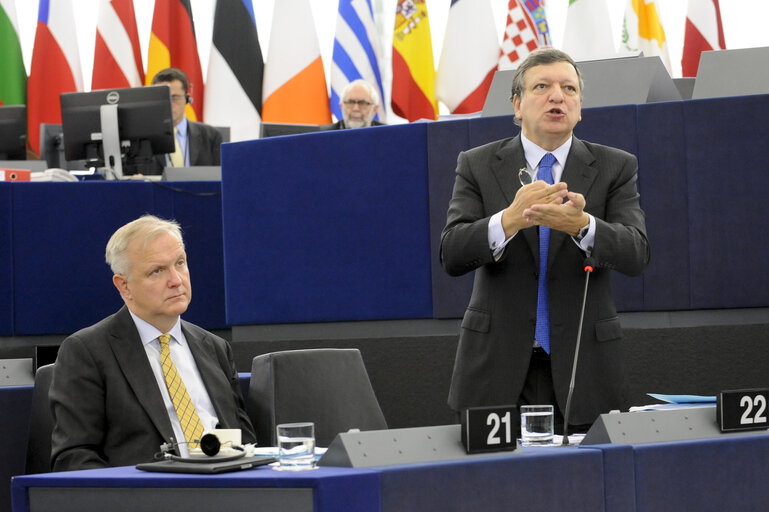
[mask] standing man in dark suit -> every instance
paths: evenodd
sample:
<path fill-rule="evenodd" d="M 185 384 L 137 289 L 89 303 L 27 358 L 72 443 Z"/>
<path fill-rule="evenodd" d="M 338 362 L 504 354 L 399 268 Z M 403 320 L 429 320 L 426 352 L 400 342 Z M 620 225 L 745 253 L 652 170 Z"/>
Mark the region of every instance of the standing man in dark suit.
<path fill-rule="evenodd" d="M 578 368 L 570 418 L 571 432 L 586 429 L 600 414 L 623 406 L 621 328 L 611 292 L 610 270 L 639 276 L 649 262 L 650 250 L 637 189 L 637 159 L 624 151 L 580 140 L 572 132 L 581 116 L 583 82 L 577 66 L 567 54 L 552 48 L 533 51 L 517 69 L 511 87 L 516 123 L 521 125 L 521 135 L 475 148 L 459 155 L 454 188 L 441 241 L 441 264 L 450 275 L 460 275 L 475 270 L 473 293 L 463 319 L 448 404 L 457 412 L 467 407 L 510 404 L 554 404 L 556 432 L 562 429 L 585 281 L 584 260 L 590 254 L 596 265 L 590 280 Z M 545 257 L 540 258 L 540 236 L 549 236 Z M 550 185 L 543 181 L 552 174 Z"/>
<path fill-rule="evenodd" d="M 173 67 L 161 70 L 152 79 L 152 85 L 164 84 L 169 86 L 171 91 L 172 114 L 178 150 L 174 153 L 156 157 L 156 172 L 160 173 L 165 167 L 214 166 L 220 165 L 220 149 L 222 138 L 220 132 L 213 127 L 203 123 L 186 120 L 185 112 L 187 104 L 192 101 L 188 93 L 189 83 L 187 75 L 181 70 Z"/>
<path fill-rule="evenodd" d="M 177 223 L 146 215 L 119 228 L 107 243 L 106 259 L 113 272 L 113 283 L 126 304 L 117 313 L 68 337 L 61 345 L 55 364 L 50 396 L 54 425 L 52 440 L 52 467 L 56 471 L 127 465 L 151 461 L 163 443 L 174 443 L 176 453 L 185 457 L 203 431 L 215 428 L 240 428 L 244 444 L 256 441 L 253 428 L 246 414 L 230 346 L 225 340 L 179 318 L 191 301 L 191 284 L 183 240 Z"/>
<path fill-rule="evenodd" d="M 374 126 L 379 126 L 385 124 L 373 118 L 377 112 L 379 104 L 379 96 L 374 86 L 362 79 L 357 79 L 348 83 L 342 91 L 342 97 L 340 101 L 340 106 L 343 118 L 335 123 L 321 126 L 320 131 L 359 128 Z"/>

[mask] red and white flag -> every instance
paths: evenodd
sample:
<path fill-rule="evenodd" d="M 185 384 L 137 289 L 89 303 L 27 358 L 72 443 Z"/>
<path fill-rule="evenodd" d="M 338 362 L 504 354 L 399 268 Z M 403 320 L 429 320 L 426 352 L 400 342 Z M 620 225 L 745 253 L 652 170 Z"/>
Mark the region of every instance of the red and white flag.
<path fill-rule="evenodd" d="M 722 49 L 726 49 L 725 41 L 718 0 L 689 0 L 685 30 L 685 35 L 682 62 L 682 77 L 695 77 L 697 73 L 701 52 Z"/>
<path fill-rule="evenodd" d="M 507 21 L 499 61 L 499 69 L 513 69 L 530 53 L 537 48 L 551 45 L 548 23 L 546 19 L 545 0 L 509 0 Z"/>
<path fill-rule="evenodd" d="M 470 113 L 480 111 L 483 107 L 493 76 L 496 70 L 500 49 L 489 0 L 453 0 L 449 12 L 443 47 L 436 77 L 436 97 L 448 106 L 452 113 Z"/>
<path fill-rule="evenodd" d="M 100 0 L 96 31 L 92 80 L 92 90 L 99 89 L 137 87 L 144 84 L 144 74 L 134 9 L 133 0 Z"/>
<path fill-rule="evenodd" d="M 83 91 L 83 82 L 71 0 L 40 0 L 37 24 L 29 78 L 27 86 L 28 139 L 32 149 L 39 154 L 39 123 L 61 124 L 60 93 Z"/>

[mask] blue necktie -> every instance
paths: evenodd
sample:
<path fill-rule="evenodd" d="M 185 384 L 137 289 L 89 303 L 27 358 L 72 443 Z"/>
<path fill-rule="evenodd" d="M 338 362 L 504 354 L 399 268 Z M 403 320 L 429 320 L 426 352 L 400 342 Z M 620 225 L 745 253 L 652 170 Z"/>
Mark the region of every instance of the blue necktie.
<path fill-rule="evenodd" d="M 540 258 L 539 269 L 535 339 L 546 353 L 550 354 L 550 330 L 548 296 L 547 281 L 547 269 L 548 249 L 550 234 L 550 228 L 543 226 L 539 226 L 539 254 Z M 549 184 L 553 184 L 552 167 L 556 160 L 552 153 L 547 153 L 542 157 L 537 174 L 537 179 L 542 180 Z"/>

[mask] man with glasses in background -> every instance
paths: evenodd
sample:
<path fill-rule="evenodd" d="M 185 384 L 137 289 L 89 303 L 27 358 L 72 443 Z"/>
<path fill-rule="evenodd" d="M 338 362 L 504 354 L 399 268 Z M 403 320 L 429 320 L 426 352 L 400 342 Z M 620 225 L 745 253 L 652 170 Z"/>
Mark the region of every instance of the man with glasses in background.
<path fill-rule="evenodd" d="M 197 122 L 187 120 L 185 113 L 186 105 L 192 101 L 189 91 L 189 81 L 186 73 L 177 68 L 170 67 L 160 71 L 152 78 L 152 85 L 166 85 L 170 86 L 172 113 L 176 143 L 175 151 L 169 154 L 155 157 L 153 168 L 143 172 L 143 174 L 160 174 L 165 167 L 214 166 L 220 165 L 220 148 L 222 141 L 222 137 L 219 131 L 212 126 Z"/>
<path fill-rule="evenodd" d="M 379 103 L 379 96 L 375 88 L 367 82 L 361 79 L 357 79 L 347 84 L 343 91 L 340 103 L 343 118 L 335 123 L 322 126 L 320 130 L 334 130 L 366 127 L 383 125 L 384 124 L 374 119 Z"/>

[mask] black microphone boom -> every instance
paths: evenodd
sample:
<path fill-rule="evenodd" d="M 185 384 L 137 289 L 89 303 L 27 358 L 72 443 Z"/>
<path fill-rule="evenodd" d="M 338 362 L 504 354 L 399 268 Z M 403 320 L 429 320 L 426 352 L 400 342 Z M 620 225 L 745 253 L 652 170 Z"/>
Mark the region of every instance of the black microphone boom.
<path fill-rule="evenodd" d="M 568 429 L 569 414 L 574 389 L 576 373 L 578 362 L 586 303 L 589 280 L 590 275 L 594 270 L 594 260 L 589 256 L 584 259 L 584 270 L 586 274 L 583 298 L 581 309 L 572 370 L 564 416 L 563 438 L 562 445 L 569 446 Z"/>

